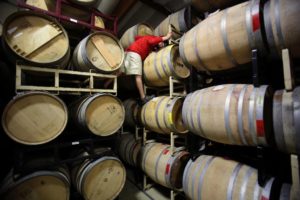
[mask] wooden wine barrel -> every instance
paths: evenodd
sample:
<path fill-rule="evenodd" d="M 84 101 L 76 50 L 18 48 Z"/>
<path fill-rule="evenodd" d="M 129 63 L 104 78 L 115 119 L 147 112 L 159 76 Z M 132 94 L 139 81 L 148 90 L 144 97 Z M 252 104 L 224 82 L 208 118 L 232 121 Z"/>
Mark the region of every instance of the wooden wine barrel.
<path fill-rule="evenodd" d="M 114 199 L 118 196 L 122 189 L 125 183 L 126 179 L 126 172 L 125 168 L 122 163 L 117 157 L 108 155 L 104 155 L 99 158 L 95 159 L 87 159 L 77 165 L 73 166 L 72 171 L 72 180 L 73 184 L 79 193 L 86 199 L 92 200 L 107 199 Z M 102 150 L 97 150 L 96 153 L 101 153 Z"/>
<path fill-rule="evenodd" d="M 123 102 L 125 109 L 125 118 L 124 125 L 126 125 L 132 127 L 140 126 L 141 124 L 141 111 L 142 107 L 138 104 L 137 100 L 130 98 L 132 99 L 127 99 Z"/>
<path fill-rule="evenodd" d="M 4 110 L 2 117 L 2 125 L 6 133 L 9 137 L 15 141 L 23 144 L 32 145 L 43 144 L 53 140 L 60 135 L 65 128 L 68 120 L 68 113 L 67 108 L 64 102 L 57 97 L 48 93 L 44 92 L 28 92 L 17 95 L 7 105 Z"/>
<path fill-rule="evenodd" d="M 182 186 L 182 176 L 184 168 L 188 160 L 189 153 L 185 151 L 180 151 L 176 152 L 172 157 L 170 150 L 170 145 L 167 145 L 159 143 L 149 143 L 143 147 L 140 152 L 140 165 L 143 171 L 154 181 L 159 184 L 172 189 L 180 189 Z"/>
<path fill-rule="evenodd" d="M 187 130 L 182 121 L 182 115 L 181 111 L 182 109 L 183 99 L 180 97 L 171 98 L 166 96 L 162 96 L 160 97 L 156 97 L 145 104 L 142 108 L 142 113 L 141 117 L 143 125 L 148 129 L 158 133 L 170 134 L 170 132 L 181 133 L 187 133 Z"/>
<path fill-rule="evenodd" d="M 86 6 L 93 7 L 97 7 L 99 3 L 99 0 L 68 0 L 76 4 Z"/>
<path fill-rule="evenodd" d="M 101 136 L 109 136 L 113 134 L 120 129 L 123 124 L 125 116 L 125 112 L 124 107 L 121 101 L 116 97 L 112 95 L 108 94 L 93 94 L 95 95 L 87 96 L 83 97 L 70 105 L 70 117 L 73 123 L 77 125 L 81 130 L 88 131 L 96 135 Z"/>
<path fill-rule="evenodd" d="M 172 76 L 177 79 L 181 79 L 188 78 L 190 74 L 190 70 L 183 63 L 181 58 L 179 54 L 179 49 L 177 45 L 170 45 L 165 47 L 157 52 L 151 52 L 148 56 L 144 61 L 143 72 L 143 77 L 145 81 L 146 85 L 151 86 L 157 87 L 164 86 L 169 86 L 169 77 Z"/>
<path fill-rule="evenodd" d="M 251 49 L 257 48 L 262 55 L 265 50 L 265 46 L 261 31 L 260 20 L 261 12 L 258 0 L 252 0 L 234 6 L 222 11 L 218 12 L 212 14 L 189 31 L 181 38 L 179 47 L 180 55 L 187 66 L 192 66 L 201 71 L 216 71 L 227 70 L 238 66 L 238 65 L 247 63 L 251 61 Z"/>
<path fill-rule="evenodd" d="M 137 166 L 137 157 L 139 152 L 141 148 L 142 143 L 141 139 L 137 140 L 136 140 L 134 135 L 129 133 L 130 134 L 122 134 L 118 142 L 118 154 L 121 158 L 124 161 L 128 164 L 132 166 Z"/>
<path fill-rule="evenodd" d="M 298 125 L 300 118 L 300 87 L 296 87 L 293 92 L 287 92 L 283 90 L 279 90 L 275 92 L 273 99 L 273 125 L 276 144 L 279 150 L 283 151 L 287 153 L 300 154 L 300 138 L 299 134 L 300 132 L 300 125 Z"/>
<path fill-rule="evenodd" d="M 296 0 L 273 0 L 267 2 L 264 6 L 264 21 L 269 48 L 273 54 L 281 57 L 281 50 L 287 48 L 288 48 L 290 52 L 293 57 L 300 58 L 300 27 L 294 25 L 297 24 L 300 17 L 300 12 L 299 14 L 300 6 L 300 1 Z"/>
<path fill-rule="evenodd" d="M 189 160 L 184 170 L 183 179 L 183 190 L 189 199 L 217 200 L 230 199 L 251 199 L 256 200 L 265 199 L 269 199 L 271 194 L 274 178 L 269 179 L 263 188 L 258 185 L 258 174 L 257 170 L 249 166 L 239 163 L 235 161 L 213 156 L 202 155 L 195 160 L 196 161 Z"/>
<path fill-rule="evenodd" d="M 4 180 L 4 184 L 1 189 L 1 195 L 4 200 L 22 200 L 27 199 L 34 200 L 38 200 L 42 199 L 47 200 L 68 200 L 70 196 L 70 183 L 69 176 L 66 171 L 61 168 L 57 170 L 39 170 L 16 179 L 13 175 L 13 171 L 12 169 Z"/>
<path fill-rule="evenodd" d="M 232 6 L 238 2 L 237 0 L 192 0 L 192 6 L 198 11 L 203 13 L 206 12 L 210 12 L 219 9 L 223 9 L 229 6 Z"/>
<path fill-rule="evenodd" d="M 67 32 L 64 29 L 56 20 L 46 15 L 39 13 L 27 11 L 19 11 L 9 16 L 5 21 L 3 27 L 3 43 L 5 50 L 5 52 L 11 61 L 15 64 L 16 60 L 22 59 L 37 65 L 41 66 L 64 68 L 67 64 L 70 56 L 69 41 Z"/>
<path fill-rule="evenodd" d="M 291 188 L 292 186 L 290 184 L 284 183 L 281 188 L 280 193 L 280 195 L 279 200 L 290 200 L 291 198 Z"/>
<path fill-rule="evenodd" d="M 81 41 L 77 46 L 74 51 L 73 56 L 73 60 L 74 68 L 80 71 L 87 71 L 94 70 L 98 72 L 107 73 L 111 73 L 119 69 L 123 63 L 124 57 L 124 51 L 119 41 L 116 37 L 109 33 L 105 32 L 96 32 L 91 34 Z"/>
<path fill-rule="evenodd" d="M 176 39 L 180 38 L 183 33 L 187 31 L 193 26 L 197 24 L 200 20 L 190 11 L 190 7 L 186 7 L 174 13 L 173 13 L 163 20 L 154 30 L 154 34 L 157 36 L 162 36 L 166 35 L 169 31 L 169 25 L 173 24 L 172 25 L 175 30 L 173 30 L 172 39 Z M 196 23 L 196 24 L 193 23 L 197 22 Z"/>
<path fill-rule="evenodd" d="M 122 36 L 120 40 L 121 43 L 124 49 L 125 49 L 131 45 L 135 40 L 135 37 L 139 35 L 139 36 L 152 35 L 153 35 L 153 28 L 149 25 L 144 23 L 140 23 L 133 26 L 127 30 L 125 32 Z"/>
<path fill-rule="evenodd" d="M 252 85 L 236 84 L 226 84 L 202 89 L 188 95 L 185 100 L 182 109 L 182 114 L 183 122 L 189 130 L 195 134 L 214 141 L 227 144 L 242 145 L 254 146 L 259 145 L 267 146 L 270 145 L 270 137 L 272 130 L 272 94 L 268 86 L 262 86 L 258 88 L 254 88 Z"/>

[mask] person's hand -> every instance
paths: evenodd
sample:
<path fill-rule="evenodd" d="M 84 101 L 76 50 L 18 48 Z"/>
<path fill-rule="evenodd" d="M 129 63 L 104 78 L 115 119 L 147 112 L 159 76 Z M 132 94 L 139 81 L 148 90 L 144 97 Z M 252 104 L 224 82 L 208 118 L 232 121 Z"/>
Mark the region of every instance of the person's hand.
<path fill-rule="evenodd" d="M 172 31 L 171 31 L 166 34 L 168 35 L 166 35 L 162 38 L 164 42 L 165 41 L 170 39 L 172 35 Z"/>

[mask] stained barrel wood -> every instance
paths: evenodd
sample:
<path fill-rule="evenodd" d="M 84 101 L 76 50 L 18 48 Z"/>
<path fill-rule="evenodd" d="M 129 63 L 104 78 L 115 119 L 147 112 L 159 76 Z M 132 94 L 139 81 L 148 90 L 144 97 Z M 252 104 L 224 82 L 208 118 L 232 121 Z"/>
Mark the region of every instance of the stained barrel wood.
<path fill-rule="evenodd" d="M 181 57 L 186 65 L 195 67 L 198 71 L 216 71 L 227 70 L 238 66 L 238 65 L 247 63 L 251 61 L 251 49 L 257 48 L 262 54 L 265 50 L 265 46 L 262 35 L 260 23 L 262 24 L 260 20 L 261 12 L 258 0 L 251 0 L 253 1 L 248 1 L 218 12 L 212 14 L 189 31 L 181 38 L 179 48 Z"/>
<path fill-rule="evenodd" d="M 137 100 L 130 98 L 132 99 L 127 99 L 123 102 L 125 109 L 125 118 L 124 125 L 126 125 L 132 127 L 140 126 L 141 124 L 141 111 L 142 107 L 138 104 Z"/>
<path fill-rule="evenodd" d="M 162 96 L 160 97 L 156 97 L 145 104 L 142 108 L 142 115 L 141 117 L 143 125 L 148 129 L 158 133 L 170 134 L 170 132 L 181 133 L 187 133 L 187 130 L 183 123 L 181 110 L 182 110 L 183 99 L 180 97 L 171 98 L 166 96 Z"/>
<path fill-rule="evenodd" d="M 92 200 L 107 199 L 115 199 L 119 194 L 123 188 L 126 180 L 126 172 L 125 168 L 120 160 L 114 156 L 104 155 L 96 159 L 87 159 L 80 163 L 73 165 L 71 173 L 72 175 L 72 180 L 73 184 L 79 193 L 86 199 Z M 102 150 L 95 149 L 97 154 L 102 152 Z M 88 155 L 87 151 L 84 153 Z"/>
<path fill-rule="evenodd" d="M 189 7 L 186 7 L 174 13 L 173 13 L 163 20 L 154 30 L 154 34 L 158 36 L 162 36 L 167 35 L 167 34 L 169 31 L 169 25 L 173 25 L 173 28 L 175 28 L 175 30 L 173 30 L 172 39 L 177 39 L 181 37 L 181 33 L 182 34 L 187 31 L 195 24 L 191 23 L 195 21 L 197 22 L 199 21 L 195 15 L 191 12 Z"/>
<path fill-rule="evenodd" d="M 299 8 L 300 10 L 300 1 L 296 0 L 273 0 L 267 2 L 264 6 L 264 21 L 269 48 L 273 54 L 281 57 L 281 49 L 288 48 L 292 56 L 298 58 L 300 57 L 300 27 L 295 25 L 300 17 Z"/>
<path fill-rule="evenodd" d="M 222 9 L 235 4 L 239 1 L 235 0 L 204 0 L 206 1 L 200 0 L 192 0 L 192 6 L 198 11 L 204 13 L 204 12 L 213 11 L 218 9 Z"/>
<path fill-rule="evenodd" d="M 239 163 L 235 161 L 213 156 L 202 155 L 195 160 L 196 161 L 189 160 L 184 170 L 183 179 L 183 190 L 189 199 L 217 200 L 230 199 L 251 199 L 255 200 L 264 199 L 270 199 L 271 191 L 273 184 L 274 178 L 269 179 L 264 187 L 260 187 L 258 183 L 258 171 L 252 167 Z"/>
<path fill-rule="evenodd" d="M 105 32 L 96 32 L 91 34 L 82 40 L 77 46 L 74 51 L 72 60 L 74 65 L 74 68 L 80 71 L 86 71 L 95 70 L 102 73 L 111 73 L 119 69 L 123 63 L 124 57 L 124 51 L 119 41 L 116 37 L 109 33 Z"/>
<path fill-rule="evenodd" d="M 143 72 L 143 77 L 145 81 L 146 85 L 151 86 L 157 87 L 164 86 L 169 86 L 169 77 L 172 76 L 177 79 L 181 79 L 188 78 L 190 74 L 190 70 L 183 63 L 181 58 L 179 54 L 179 49 L 177 45 L 170 45 L 165 47 L 157 52 L 151 52 L 148 56 L 144 61 Z"/>
<path fill-rule="evenodd" d="M 136 140 L 134 135 L 132 134 L 122 134 L 117 143 L 118 151 L 118 153 L 122 160 L 126 162 L 128 164 L 132 166 L 137 166 L 137 157 L 142 145 L 142 143 L 141 139 Z"/>
<path fill-rule="evenodd" d="M 71 104 L 69 109 L 70 111 L 70 117 L 73 123 L 77 125 L 81 129 L 92 133 L 99 136 L 109 136 L 113 134 L 120 129 L 123 124 L 125 116 L 125 112 L 124 107 L 121 101 L 116 97 L 112 95 L 108 94 L 93 94 L 95 95 L 87 96 L 83 97 L 76 101 Z"/>
<path fill-rule="evenodd" d="M 32 145 L 43 144 L 53 140 L 60 135 L 66 126 L 68 119 L 68 113 L 67 108 L 63 101 L 57 97 L 48 93 L 44 92 L 28 92 L 15 96 L 6 106 L 2 116 L 2 125 L 6 133 L 9 137 L 15 141 L 23 144 Z"/>
<path fill-rule="evenodd" d="M 287 92 L 283 90 L 279 90 L 275 92 L 273 99 L 273 120 L 274 134 L 277 148 L 282 151 L 289 153 L 300 154 L 300 137 L 298 133 L 300 132 L 300 126 L 296 124 L 300 121 L 300 87 L 298 87 L 292 92 Z"/>
<path fill-rule="evenodd" d="M 180 189 L 182 186 L 182 177 L 183 171 L 189 156 L 189 153 L 185 151 L 177 151 L 172 157 L 172 153 L 170 151 L 170 145 L 167 145 L 159 143 L 149 143 L 143 147 L 140 152 L 140 165 L 143 171 L 154 181 L 159 184 L 172 189 Z"/>
<path fill-rule="evenodd" d="M 272 128 L 272 104 L 271 91 L 268 86 L 262 86 L 258 88 L 254 88 L 253 85 L 237 84 L 226 84 L 202 89 L 188 95 L 185 100 L 182 109 L 183 122 L 190 131 L 195 134 L 214 141 L 227 144 L 254 146 L 261 145 L 266 146 L 270 145 L 270 139 Z"/>
<path fill-rule="evenodd" d="M 125 31 L 120 40 L 122 45 L 124 48 L 125 49 L 131 45 L 135 40 L 135 37 L 138 36 L 153 35 L 153 28 L 149 25 L 144 23 L 140 23 L 131 27 L 127 30 Z"/>
<path fill-rule="evenodd" d="M 69 200 L 70 194 L 70 183 L 69 176 L 65 170 L 39 170 L 14 180 L 13 173 L 12 169 L 5 179 L 4 184 L 1 189 L 2 197 L 5 200 L 25 200 L 23 199 L 38 200 L 42 199 L 45 200 Z"/>
<path fill-rule="evenodd" d="M 69 41 L 67 32 L 64 29 L 56 20 L 46 15 L 39 13 L 27 11 L 19 11 L 9 16 L 5 21 L 3 25 L 3 43 L 4 41 L 5 52 L 11 61 L 15 63 L 17 59 L 22 59 L 34 64 L 38 64 L 40 66 L 55 67 L 64 68 L 67 64 L 70 56 Z"/>

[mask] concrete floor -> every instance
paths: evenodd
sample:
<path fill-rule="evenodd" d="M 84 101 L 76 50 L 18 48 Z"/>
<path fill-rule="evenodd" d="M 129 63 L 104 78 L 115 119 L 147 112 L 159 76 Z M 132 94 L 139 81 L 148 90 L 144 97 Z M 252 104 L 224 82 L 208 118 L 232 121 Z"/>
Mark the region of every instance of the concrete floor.
<path fill-rule="evenodd" d="M 127 168 L 127 179 L 124 187 L 122 191 L 119 196 L 119 200 L 169 200 L 170 198 L 170 190 L 161 186 L 155 183 L 152 187 L 145 191 L 142 190 L 142 174 L 141 177 L 137 177 L 133 168 Z M 186 199 L 181 195 L 177 195 L 175 199 L 177 200 L 182 199 Z M 140 180 L 135 180 L 138 179 Z"/>

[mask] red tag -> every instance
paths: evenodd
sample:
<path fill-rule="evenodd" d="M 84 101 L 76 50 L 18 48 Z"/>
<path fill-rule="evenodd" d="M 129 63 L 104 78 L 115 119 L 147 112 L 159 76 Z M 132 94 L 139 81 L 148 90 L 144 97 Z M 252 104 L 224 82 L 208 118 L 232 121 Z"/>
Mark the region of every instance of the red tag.
<path fill-rule="evenodd" d="M 164 156 L 165 155 L 170 151 L 167 149 L 165 149 L 163 152 Z"/>
<path fill-rule="evenodd" d="M 253 32 L 257 31 L 256 30 L 260 29 L 260 18 L 259 11 L 258 13 L 252 14 L 252 24 Z"/>
<path fill-rule="evenodd" d="M 166 167 L 165 174 L 169 174 L 170 168 L 170 164 L 167 164 Z"/>
<path fill-rule="evenodd" d="M 261 200 L 268 200 L 270 199 L 264 196 L 263 197 L 262 195 Z"/>
<path fill-rule="evenodd" d="M 264 121 L 262 120 L 256 120 L 257 134 L 257 136 L 262 137 L 264 137 L 265 133 L 264 126 Z"/>

